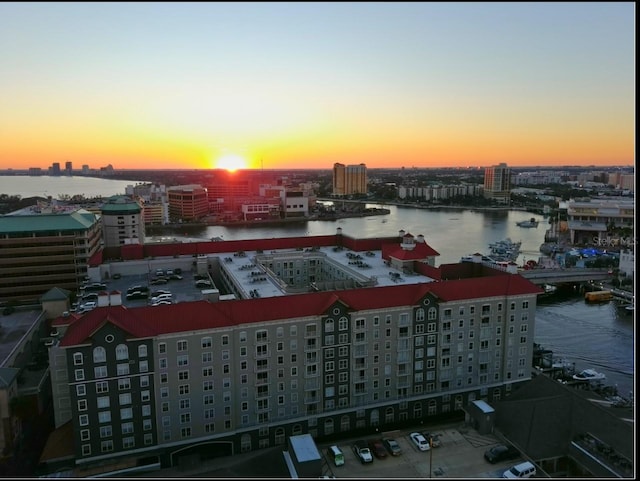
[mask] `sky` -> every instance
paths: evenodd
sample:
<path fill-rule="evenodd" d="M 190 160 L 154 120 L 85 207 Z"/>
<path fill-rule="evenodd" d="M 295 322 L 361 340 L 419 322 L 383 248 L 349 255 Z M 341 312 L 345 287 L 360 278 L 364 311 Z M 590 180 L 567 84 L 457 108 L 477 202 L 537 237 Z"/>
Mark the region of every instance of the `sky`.
<path fill-rule="evenodd" d="M 632 165 L 635 160 L 635 6 L 633 2 L 505 3 L 290 2 L 244 3 L 10 3 L 0 3 L 0 169 L 48 168 L 54 162 L 72 161 L 74 168 L 112 165 L 116 169 L 302 168 L 331 169 L 334 163 L 365 164 L 370 168 L 488 167 L 505 161 L 509 166 Z"/>

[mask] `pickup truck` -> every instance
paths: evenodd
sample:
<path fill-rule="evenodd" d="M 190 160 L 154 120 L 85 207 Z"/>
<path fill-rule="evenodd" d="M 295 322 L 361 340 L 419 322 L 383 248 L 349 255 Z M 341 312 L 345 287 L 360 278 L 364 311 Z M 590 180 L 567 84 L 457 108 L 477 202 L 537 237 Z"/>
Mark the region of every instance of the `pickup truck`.
<path fill-rule="evenodd" d="M 353 444 L 352 448 L 354 453 L 360 460 L 362 464 L 371 463 L 373 459 L 371 452 L 366 442 L 362 440 L 358 440 Z"/>

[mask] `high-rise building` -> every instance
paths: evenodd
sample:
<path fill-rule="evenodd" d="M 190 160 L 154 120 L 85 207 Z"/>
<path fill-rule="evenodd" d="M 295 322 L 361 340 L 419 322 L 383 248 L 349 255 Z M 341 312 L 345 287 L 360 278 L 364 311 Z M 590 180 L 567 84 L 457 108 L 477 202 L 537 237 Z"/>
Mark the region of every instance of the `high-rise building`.
<path fill-rule="evenodd" d="M 138 202 L 126 196 L 112 196 L 102 205 L 101 210 L 103 228 L 104 244 L 105 248 L 117 247 L 126 244 L 140 244 L 144 243 L 145 230 L 142 215 L 142 207 Z"/>
<path fill-rule="evenodd" d="M 495 166 L 485 168 L 484 181 L 484 196 L 485 198 L 494 200 L 500 203 L 509 204 L 510 202 L 510 181 L 511 171 L 506 163 L 501 163 Z"/>
<path fill-rule="evenodd" d="M 51 175 L 55 176 L 59 176 L 61 173 L 60 163 L 57 162 L 53 162 L 51 167 L 50 170 Z"/>
<path fill-rule="evenodd" d="M 368 189 L 367 169 L 364 163 L 357 165 L 346 165 L 339 163 L 335 163 L 333 169 L 333 195 L 337 196 L 341 196 L 357 194 L 366 194 Z"/>
<path fill-rule="evenodd" d="M 73 165 L 71 161 L 67 161 L 66 163 L 65 161 L 65 174 L 68 175 L 72 175 L 73 171 Z"/>
<path fill-rule="evenodd" d="M 184 221 L 194 221 L 206 216 L 209 212 L 209 205 L 207 193 L 207 189 L 199 185 L 186 185 L 170 187 L 167 190 L 167 194 L 169 209 L 169 219 L 173 221 L 179 220 Z"/>

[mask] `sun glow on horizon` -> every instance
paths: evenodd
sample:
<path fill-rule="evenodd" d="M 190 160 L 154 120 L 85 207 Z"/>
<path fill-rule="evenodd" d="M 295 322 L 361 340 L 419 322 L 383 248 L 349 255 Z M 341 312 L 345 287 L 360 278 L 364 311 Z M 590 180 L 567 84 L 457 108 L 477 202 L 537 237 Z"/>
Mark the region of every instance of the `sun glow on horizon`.
<path fill-rule="evenodd" d="M 216 168 L 226 170 L 230 172 L 235 172 L 235 171 L 248 168 L 248 163 L 245 157 L 235 154 L 224 154 L 218 158 L 216 162 Z"/>

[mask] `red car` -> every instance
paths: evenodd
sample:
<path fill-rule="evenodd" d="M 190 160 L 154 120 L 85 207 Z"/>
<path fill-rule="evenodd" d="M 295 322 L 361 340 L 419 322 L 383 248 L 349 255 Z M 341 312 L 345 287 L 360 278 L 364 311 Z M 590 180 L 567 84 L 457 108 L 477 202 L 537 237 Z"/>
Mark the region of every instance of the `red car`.
<path fill-rule="evenodd" d="M 371 451 L 376 458 L 381 459 L 386 458 L 388 454 L 381 440 L 377 439 L 375 440 L 371 440 L 368 444 Z"/>

